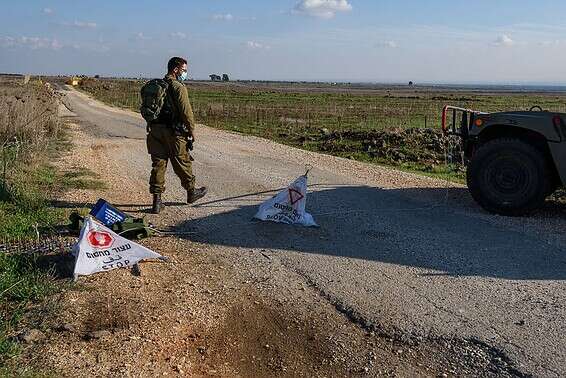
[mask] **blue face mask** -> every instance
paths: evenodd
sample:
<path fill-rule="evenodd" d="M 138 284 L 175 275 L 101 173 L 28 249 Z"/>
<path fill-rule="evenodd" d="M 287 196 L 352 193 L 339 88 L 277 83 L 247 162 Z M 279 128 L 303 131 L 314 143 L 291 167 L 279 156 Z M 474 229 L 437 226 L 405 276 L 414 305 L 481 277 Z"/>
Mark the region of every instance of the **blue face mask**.
<path fill-rule="evenodd" d="M 182 72 L 181 75 L 177 76 L 177 80 L 182 81 L 183 81 L 187 80 L 188 76 L 188 74 L 185 70 L 185 72 Z"/>

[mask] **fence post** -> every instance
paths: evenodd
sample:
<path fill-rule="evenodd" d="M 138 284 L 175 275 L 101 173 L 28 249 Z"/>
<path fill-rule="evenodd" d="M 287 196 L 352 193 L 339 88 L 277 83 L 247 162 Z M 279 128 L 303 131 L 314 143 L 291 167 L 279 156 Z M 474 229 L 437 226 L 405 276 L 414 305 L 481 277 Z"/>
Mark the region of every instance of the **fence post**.
<path fill-rule="evenodd" d="M 343 139 L 342 132 L 342 118 L 340 114 L 338 117 L 338 130 L 340 137 L 340 141 L 344 140 Z"/>

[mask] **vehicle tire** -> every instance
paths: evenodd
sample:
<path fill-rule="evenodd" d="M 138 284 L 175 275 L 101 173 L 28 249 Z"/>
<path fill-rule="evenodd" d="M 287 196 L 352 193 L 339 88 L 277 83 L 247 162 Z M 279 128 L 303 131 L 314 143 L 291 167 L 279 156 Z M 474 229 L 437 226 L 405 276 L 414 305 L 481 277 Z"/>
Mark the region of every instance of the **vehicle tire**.
<path fill-rule="evenodd" d="M 503 215 L 516 216 L 525 214 L 539 207 L 544 201 L 551 186 L 548 163 L 543 153 L 535 147 L 520 139 L 508 138 L 499 138 L 486 143 L 477 150 L 468 166 L 467 173 L 467 184 L 473 198 L 487 211 Z"/>

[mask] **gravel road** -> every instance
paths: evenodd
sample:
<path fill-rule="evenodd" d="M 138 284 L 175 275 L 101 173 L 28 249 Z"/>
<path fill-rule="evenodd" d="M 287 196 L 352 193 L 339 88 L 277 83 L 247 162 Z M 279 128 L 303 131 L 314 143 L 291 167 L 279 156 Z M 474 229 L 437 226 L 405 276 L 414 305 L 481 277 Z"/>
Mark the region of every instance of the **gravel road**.
<path fill-rule="evenodd" d="M 197 184 L 209 186 L 210 194 L 196 206 L 182 206 L 185 195 L 171 169 L 167 177 L 168 188 L 163 198 L 169 205 L 161 216 L 148 215 L 157 226 L 185 232 L 181 238 L 210 247 L 228 265 L 255 276 L 265 275 L 267 268 L 274 282 L 272 290 L 280 303 L 289 303 L 299 282 L 359 329 L 413 344 L 428 340 L 460 340 L 475 345 L 496 360 L 507 362 L 509 375 L 566 376 L 566 266 L 565 207 L 548 201 L 544 209 L 529 218 L 507 218 L 489 215 L 477 207 L 463 187 L 386 168 L 295 149 L 258 138 L 229 133 L 202 126 L 198 130 L 194 153 Z M 126 210 L 143 212 L 151 202 L 146 186 L 150 163 L 145 148 L 145 124 L 137 114 L 105 106 L 76 91 L 66 90 L 65 104 L 78 116 L 83 130 L 91 136 L 115 145 L 105 156 L 121 167 L 131 183 L 131 200 L 116 204 Z M 305 171 L 305 163 L 314 166 L 309 175 L 308 211 L 312 213 L 320 228 L 308 229 L 251 221 L 258 205 Z M 321 310 L 314 307 L 304 310 L 314 313 Z"/>

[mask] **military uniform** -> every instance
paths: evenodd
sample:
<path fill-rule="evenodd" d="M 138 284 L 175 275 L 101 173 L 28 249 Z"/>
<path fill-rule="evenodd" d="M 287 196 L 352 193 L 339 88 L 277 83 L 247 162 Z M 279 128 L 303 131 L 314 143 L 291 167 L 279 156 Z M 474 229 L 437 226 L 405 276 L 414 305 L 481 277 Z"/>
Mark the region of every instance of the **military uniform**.
<path fill-rule="evenodd" d="M 169 84 L 167 99 L 164 107 L 168 107 L 170 116 L 160 118 L 148 125 L 147 148 L 152 160 L 152 169 L 150 177 L 150 193 L 159 194 L 165 192 L 165 174 L 169 159 L 174 171 L 179 178 L 184 189 L 191 193 L 195 188 L 195 177 L 192 171 L 191 158 L 187 149 L 187 137 L 192 137 L 195 129 L 195 121 L 186 86 L 177 80 L 172 75 L 168 75 L 164 78 Z M 180 127 L 174 127 L 175 125 L 184 127 L 184 132 L 179 131 Z"/>

